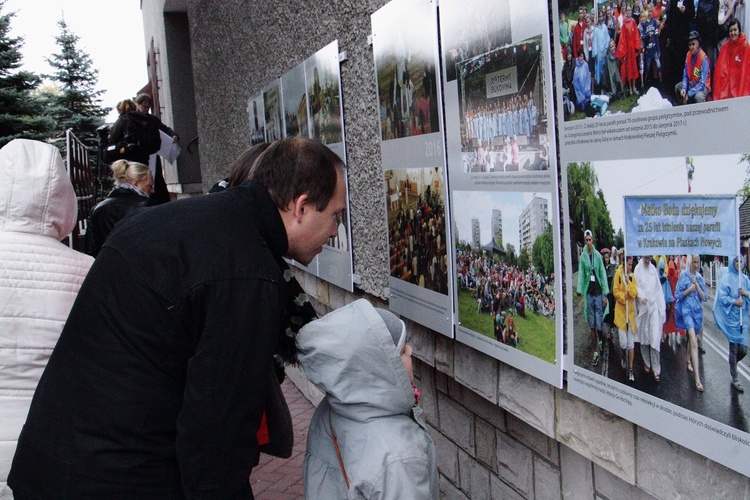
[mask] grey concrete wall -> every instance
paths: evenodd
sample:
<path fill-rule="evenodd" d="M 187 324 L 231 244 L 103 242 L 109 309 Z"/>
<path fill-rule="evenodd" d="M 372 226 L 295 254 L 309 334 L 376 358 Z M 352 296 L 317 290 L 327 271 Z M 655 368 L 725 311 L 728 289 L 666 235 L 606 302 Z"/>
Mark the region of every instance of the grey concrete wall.
<path fill-rule="evenodd" d="M 408 322 L 417 359 L 416 374 L 423 396 L 423 406 L 437 445 L 442 494 L 448 498 L 729 498 L 750 498 L 750 480 L 692 452 L 474 350 L 416 324 Z M 336 38 L 350 57 L 342 66 L 342 85 L 348 159 L 355 272 L 363 278 L 353 295 L 301 271 L 297 277 L 322 314 L 363 296 L 383 307 L 388 274 L 387 228 L 378 138 L 378 119 L 372 51 L 367 43 L 371 13 L 387 2 L 378 0 L 254 2 L 239 0 L 187 0 L 204 190 L 227 173 L 228 166 L 249 142 L 246 107 L 249 97 Z M 144 17 L 153 10 L 151 3 L 164 5 L 163 0 L 144 0 Z M 299 386 L 307 383 L 299 371 L 292 378 Z M 306 386 L 303 391 L 315 400 L 320 394 Z"/>
<path fill-rule="evenodd" d="M 387 284 L 387 232 L 383 201 L 384 183 L 380 165 L 373 57 L 367 38 L 370 32 L 370 14 L 387 2 L 370 0 L 320 2 L 295 0 L 281 2 L 221 1 L 188 1 L 188 12 L 191 24 L 191 36 L 204 191 L 217 180 L 225 176 L 229 165 L 249 143 L 246 106 L 249 97 L 335 39 L 339 39 L 340 49 L 348 52 L 349 58 L 341 67 L 343 101 L 350 190 L 355 273 L 362 276 L 362 290 L 380 297 Z"/>

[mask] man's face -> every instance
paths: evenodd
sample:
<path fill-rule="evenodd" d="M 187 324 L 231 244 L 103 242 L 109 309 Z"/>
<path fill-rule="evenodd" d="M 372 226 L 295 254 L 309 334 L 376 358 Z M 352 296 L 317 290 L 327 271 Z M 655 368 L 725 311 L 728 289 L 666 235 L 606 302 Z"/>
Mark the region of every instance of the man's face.
<path fill-rule="evenodd" d="M 593 239 L 591 236 L 587 236 L 584 238 L 585 244 L 586 246 L 589 251 L 591 251 L 593 247 Z"/>
<path fill-rule="evenodd" d="M 145 100 L 143 101 L 137 105 L 138 107 L 138 111 L 145 113 L 149 113 L 150 107 L 151 107 L 151 103 L 152 102 Z"/>
<path fill-rule="evenodd" d="M 700 44 L 698 40 L 694 39 L 689 41 L 689 51 L 692 55 L 696 55 L 698 52 Z"/>
<path fill-rule="evenodd" d="M 307 266 L 322 249 L 330 238 L 338 235 L 338 222 L 346 205 L 346 186 L 342 175 L 338 173 L 335 193 L 324 210 L 318 211 L 312 203 L 307 203 L 302 209 L 302 214 L 299 224 L 300 231 L 294 241 L 290 241 L 289 256 Z"/>
<path fill-rule="evenodd" d="M 650 264 L 650 257 L 646 256 L 643 256 L 642 258 L 642 262 L 644 266 L 648 267 Z"/>
<path fill-rule="evenodd" d="M 729 29 L 729 36 L 730 40 L 735 41 L 738 39 L 740 32 L 738 24 L 734 23 Z"/>

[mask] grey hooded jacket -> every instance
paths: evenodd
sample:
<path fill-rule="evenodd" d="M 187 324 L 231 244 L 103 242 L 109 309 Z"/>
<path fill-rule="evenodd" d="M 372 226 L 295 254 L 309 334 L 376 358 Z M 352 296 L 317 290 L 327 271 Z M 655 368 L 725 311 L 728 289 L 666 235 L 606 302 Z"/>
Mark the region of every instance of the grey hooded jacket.
<path fill-rule="evenodd" d="M 368 301 L 360 299 L 302 327 L 297 337 L 300 361 L 308 378 L 327 394 L 316 410 L 310 425 L 304 467 L 304 485 L 307 498 L 429 499 L 438 497 L 438 479 L 434 443 L 427 433 L 420 408 L 414 406 L 414 393 L 399 354 L 384 321 Z M 350 485 L 347 489 L 333 442 L 332 429 L 336 435 L 342 459 Z"/>

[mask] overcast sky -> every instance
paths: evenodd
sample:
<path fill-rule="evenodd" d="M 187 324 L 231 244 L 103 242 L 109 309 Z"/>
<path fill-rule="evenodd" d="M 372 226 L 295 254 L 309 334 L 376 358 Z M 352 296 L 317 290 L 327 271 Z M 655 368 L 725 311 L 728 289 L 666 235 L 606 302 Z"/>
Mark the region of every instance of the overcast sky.
<path fill-rule="evenodd" d="M 51 73 L 52 69 L 44 59 L 60 51 L 54 39 L 60 32 L 57 23 L 63 16 L 70 30 L 80 38 L 78 47 L 90 55 L 94 66 L 99 72 L 98 90 L 106 91 L 101 97 L 103 106 L 113 108 L 118 101 L 135 95 L 137 91 L 148 83 L 143 26 L 139 0 L 7 0 L 2 13 L 16 12 L 16 16 L 11 20 L 11 35 L 25 38 L 23 49 L 23 68 L 39 74 Z M 107 122 L 115 122 L 118 113 L 113 109 L 107 117 Z"/>

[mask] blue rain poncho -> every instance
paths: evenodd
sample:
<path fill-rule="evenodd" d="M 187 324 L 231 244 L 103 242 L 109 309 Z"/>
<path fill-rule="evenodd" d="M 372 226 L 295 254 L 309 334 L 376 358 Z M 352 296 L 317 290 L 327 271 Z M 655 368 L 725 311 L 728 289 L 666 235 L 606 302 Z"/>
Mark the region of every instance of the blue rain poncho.
<path fill-rule="evenodd" d="M 585 60 L 583 61 L 576 60 L 573 78 L 573 83 L 575 91 L 577 106 L 582 110 L 584 109 L 590 100 L 591 94 L 591 79 L 588 64 Z"/>
<path fill-rule="evenodd" d="M 675 320 L 676 326 L 680 329 L 687 329 L 694 326 L 698 334 L 703 320 L 703 307 L 701 298 L 697 290 L 689 293 L 686 297 L 683 297 L 683 292 L 692 285 L 693 276 L 688 268 L 681 273 L 676 286 L 675 293 L 677 300 L 675 306 Z M 707 290 L 705 282 L 702 275 L 696 271 L 695 275 L 698 285 L 702 290 L 705 296 L 707 296 Z M 692 318 L 692 324 L 684 322 L 686 317 Z"/>
<path fill-rule="evenodd" d="M 739 287 L 746 291 L 750 290 L 750 279 L 736 269 L 734 262 L 738 259 L 742 261 L 741 269 L 744 269 L 745 262 L 743 256 L 737 256 L 731 263 L 728 268 L 724 267 L 719 270 L 719 282 L 713 307 L 713 314 L 715 322 L 730 342 L 748 346 L 748 316 L 750 316 L 750 299 L 744 297 L 742 307 L 737 307 L 734 303 L 739 296 Z"/>

